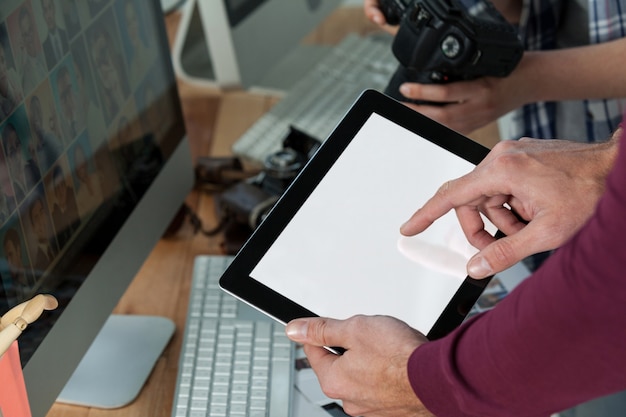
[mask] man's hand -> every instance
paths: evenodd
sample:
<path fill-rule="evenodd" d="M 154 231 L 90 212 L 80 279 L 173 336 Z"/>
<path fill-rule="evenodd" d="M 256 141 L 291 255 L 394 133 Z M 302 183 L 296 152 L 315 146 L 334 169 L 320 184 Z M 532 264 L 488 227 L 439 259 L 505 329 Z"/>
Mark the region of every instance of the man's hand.
<path fill-rule="evenodd" d="M 310 318 L 294 320 L 287 325 L 286 332 L 289 338 L 304 345 L 304 350 L 311 365 L 317 376 L 323 391 L 328 397 L 342 400 L 345 413 L 356 416 L 379 417 L 394 417 L 427 416 L 431 415 L 424 407 L 416 396 L 409 383 L 407 372 L 408 359 L 415 348 L 428 341 L 425 337 L 402 321 L 386 316 L 356 316 L 346 320 L 335 320 L 323 318 Z M 335 355 L 322 346 L 339 346 L 347 350 L 343 355 Z"/>
<path fill-rule="evenodd" d="M 468 274 L 475 278 L 482 278 L 504 270 L 530 255 L 557 248 L 567 241 L 591 216 L 604 189 L 605 179 L 613 165 L 617 152 L 619 131 L 610 142 L 598 144 L 588 144 L 568 141 L 525 139 L 518 141 L 499 142 L 485 159 L 470 173 L 460 178 L 445 183 L 432 198 L 401 227 L 401 233 L 410 236 L 422 232 L 436 220 L 451 209 L 455 209 L 463 230 L 470 243 L 480 250 L 468 263 Z M 497 240 L 485 230 L 481 214 L 485 215 L 499 229 L 508 236 Z"/>
<path fill-rule="evenodd" d="M 445 84 L 428 84 L 406 83 L 400 86 L 400 93 L 410 99 L 432 102 L 454 103 L 443 106 L 430 106 L 407 104 L 412 108 L 457 131 L 467 134 L 495 120 L 506 113 L 523 105 L 536 102 L 593 99 L 604 98 L 608 99 L 626 97 L 626 74 L 617 61 L 626 54 L 626 38 L 621 38 L 614 41 L 586 46 L 545 51 L 526 51 L 517 67 L 506 77 L 485 77 L 469 81 L 462 81 Z"/>
<path fill-rule="evenodd" d="M 450 103 L 440 106 L 415 104 L 408 102 L 404 103 L 415 110 L 463 134 L 468 134 L 492 122 L 506 113 L 538 99 L 535 72 L 538 65 L 537 55 L 526 52 L 518 65 L 508 77 L 483 77 L 472 80 L 438 84 L 423 84 L 408 82 L 402 84 L 399 88 L 400 93 L 408 99 L 429 102 Z"/>
<path fill-rule="evenodd" d="M 482 77 L 471 81 L 460 81 L 443 84 L 422 84 L 406 82 L 399 87 L 400 94 L 408 99 L 419 101 L 442 103 L 449 103 L 439 106 L 424 104 L 416 104 L 406 101 L 406 105 L 416 111 L 445 125 L 450 128 L 463 134 L 468 134 L 492 122 L 504 114 L 521 106 L 527 102 L 521 83 L 515 83 L 513 78 Z"/>

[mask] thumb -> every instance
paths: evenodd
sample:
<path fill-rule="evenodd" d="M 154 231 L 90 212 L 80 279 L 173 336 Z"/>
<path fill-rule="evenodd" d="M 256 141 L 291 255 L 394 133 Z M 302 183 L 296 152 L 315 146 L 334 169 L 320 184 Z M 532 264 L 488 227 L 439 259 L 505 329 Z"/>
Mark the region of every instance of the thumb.
<path fill-rule="evenodd" d="M 336 320 L 334 320 L 323 318 L 305 318 L 293 320 L 287 324 L 285 331 L 288 338 L 295 342 L 317 346 L 325 346 L 329 345 L 329 325 Z"/>
<path fill-rule="evenodd" d="M 309 320 L 307 319 L 296 319 L 291 321 L 286 325 L 285 332 L 288 338 L 293 341 L 299 343 L 308 343 L 307 337 Z"/>
<path fill-rule="evenodd" d="M 493 275 L 509 268 L 528 256 L 549 249 L 543 245 L 537 237 L 542 235 L 533 234 L 531 225 L 528 225 L 520 231 L 514 234 L 500 238 L 485 247 L 468 261 L 467 268 L 467 272 L 470 277 L 477 279 L 484 278 Z"/>

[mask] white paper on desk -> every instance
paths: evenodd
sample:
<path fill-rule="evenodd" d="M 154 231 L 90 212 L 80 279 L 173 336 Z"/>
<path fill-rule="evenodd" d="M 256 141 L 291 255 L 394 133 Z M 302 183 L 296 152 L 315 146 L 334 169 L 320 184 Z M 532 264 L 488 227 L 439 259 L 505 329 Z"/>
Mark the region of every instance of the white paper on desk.
<path fill-rule="evenodd" d="M 447 181 L 465 174 L 474 168 L 473 164 L 374 113 L 364 125 L 251 273 L 251 277 L 317 314 L 340 319 L 356 314 L 385 314 L 400 318 L 426 335 L 466 276 L 465 263 L 475 251 L 467 243 L 454 212 L 446 214 L 427 230 L 415 237 L 405 238 L 399 234 L 399 227 Z M 423 252 L 411 253 L 418 248 L 430 248 L 429 256 L 420 256 Z"/>

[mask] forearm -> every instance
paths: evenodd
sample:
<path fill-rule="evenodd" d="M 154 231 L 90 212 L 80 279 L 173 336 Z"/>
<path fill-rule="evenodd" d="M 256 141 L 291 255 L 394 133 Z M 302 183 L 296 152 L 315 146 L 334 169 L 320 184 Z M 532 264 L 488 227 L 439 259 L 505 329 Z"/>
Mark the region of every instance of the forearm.
<path fill-rule="evenodd" d="M 520 84 L 516 90 L 522 92 L 526 92 L 524 99 L 525 103 L 541 101 L 552 101 L 626 97 L 626 73 L 623 66 L 623 58 L 626 54 L 626 38 L 616 40 L 602 44 L 548 51 L 527 51 L 511 78 L 511 82 Z"/>

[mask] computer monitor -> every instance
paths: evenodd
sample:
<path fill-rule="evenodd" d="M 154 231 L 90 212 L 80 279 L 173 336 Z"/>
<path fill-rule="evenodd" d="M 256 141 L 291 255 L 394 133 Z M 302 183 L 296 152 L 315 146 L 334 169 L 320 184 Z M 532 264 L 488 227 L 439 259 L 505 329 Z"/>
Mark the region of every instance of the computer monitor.
<path fill-rule="evenodd" d="M 181 20 L 173 49 L 174 68 L 181 78 L 193 83 L 220 88 L 239 87 L 282 93 L 286 91 L 329 50 L 328 46 L 302 44 L 301 40 L 320 24 L 343 0 L 187 0 L 183 9 Z"/>
<path fill-rule="evenodd" d="M 44 417 L 142 264 L 180 207 L 193 184 L 193 172 L 159 0 L 1 0 L 0 5 L 0 215 L 0 313 L 38 293 L 52 293 L 60 303 L 56 310 L 44 313 L 18 340 L 32 416 Z"/>

